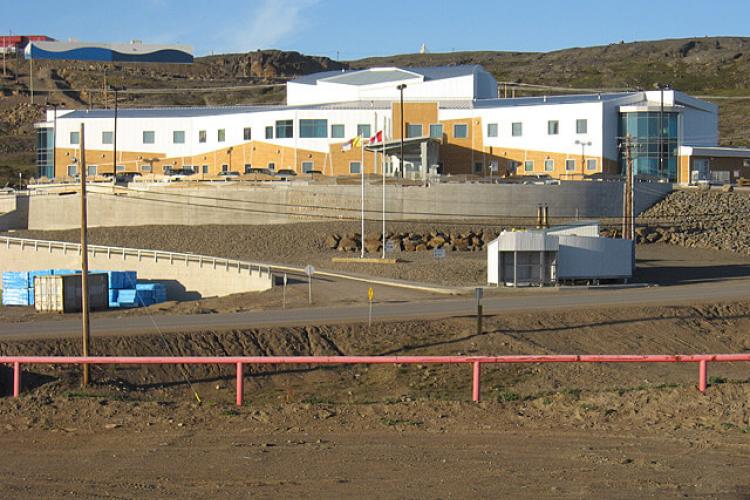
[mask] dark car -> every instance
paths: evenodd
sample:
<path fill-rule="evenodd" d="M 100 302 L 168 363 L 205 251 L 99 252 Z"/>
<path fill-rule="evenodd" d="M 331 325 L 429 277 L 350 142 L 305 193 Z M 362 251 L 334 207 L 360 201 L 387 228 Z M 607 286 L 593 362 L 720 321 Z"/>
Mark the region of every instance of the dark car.
<path fill-rule="evenodd" d="M 297 175 L 296 171 L 295 171 L 291 169 L 282 169 L 277 172 L 276 171 L 275 177 L 282 180 L 287 180 L 291 178 L 296 177 Z"/>

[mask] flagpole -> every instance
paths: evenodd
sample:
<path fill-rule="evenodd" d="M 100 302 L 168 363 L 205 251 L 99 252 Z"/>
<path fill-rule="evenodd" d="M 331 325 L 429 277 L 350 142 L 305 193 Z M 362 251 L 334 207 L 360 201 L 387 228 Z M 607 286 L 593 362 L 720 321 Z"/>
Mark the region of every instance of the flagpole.
<path fill-rule="evenodd" d="M 361 258 L 364 258 L 365 244 L 365 239 L 364 203 L 365 190 L 364 177 L 364 137 L 360 138 L 361 152 L 361 162 L 360 166 L 361 180 Z"/>
<path fill-rule="evenodd" d="M 382 258 L 386 259 L 386 178 L 386 174 L 385 170 L 386 164 L 385 156 L 386 152 L 385 142 L 386 134 L 386 118 L 384 115 L 383 120 L 383 125 L 381 141 L 382 145 L 381 165 L 382 183 Z"/>

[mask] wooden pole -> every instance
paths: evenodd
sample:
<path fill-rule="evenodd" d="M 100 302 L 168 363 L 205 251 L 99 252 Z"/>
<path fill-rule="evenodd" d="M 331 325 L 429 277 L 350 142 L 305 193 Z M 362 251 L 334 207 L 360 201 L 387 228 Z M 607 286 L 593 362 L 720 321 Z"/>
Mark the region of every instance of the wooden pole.
<path fill-rule="evenodd" d="M 81 244 L 81 260 L 82 310 L 82 354 L 85 358 L 89 356 L 89 339 L 90 335 L 89 310 L 88 267 L 87 215 L 86 188 L 86 178 L 87 170 L 85 153 L 84 124 L 81 122 L 80 131 L 80 170 L 81 188 L 81 230 L 80 234 Z M 89 382 L 89 364 L 83 364 L 82 381 L 82 386 L 87 386 Z"/>
<path fill-rule="evenodd" d="M 116 87 L 114 90 L 114 117 L 113 140 L 113 159 L 112 174 L 116 184 L 117 166 L 117 129 L 118 107 L 118 90 Z"/>

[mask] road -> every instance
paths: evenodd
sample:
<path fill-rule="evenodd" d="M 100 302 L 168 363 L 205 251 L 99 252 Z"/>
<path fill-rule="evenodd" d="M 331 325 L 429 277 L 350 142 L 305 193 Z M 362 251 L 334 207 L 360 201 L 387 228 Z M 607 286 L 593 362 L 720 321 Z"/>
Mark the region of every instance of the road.
<path fill-rule="evenodd" d="M 668 286 L 639 288 L 560 289 L 556 292 L 540 290 L 538 295 L 528 292 L 518 296 L 493 296 L 490 291 L 482 301 L 485 315 L 493 315 L 512 312 L 544 311 L 590 307 L 658 305 L 742 300 L 750 295 L 750 279 L 735 279 Z M 92 335 L 112 335 L 204 330 L 353 323 L 367 321 L 368 305 L 338 306 L 212 314 L 110 317 L 92 318 Z M 454 297 L 416 301 L 375 303 L 373 310 L 373 321 L 391 321 L 446 318 L 474 314 L 477 306 L 473 297 Z M 80 335 L 80 319 L 61 320 L 0 324 L 0 338 L 47 338 Z"/>

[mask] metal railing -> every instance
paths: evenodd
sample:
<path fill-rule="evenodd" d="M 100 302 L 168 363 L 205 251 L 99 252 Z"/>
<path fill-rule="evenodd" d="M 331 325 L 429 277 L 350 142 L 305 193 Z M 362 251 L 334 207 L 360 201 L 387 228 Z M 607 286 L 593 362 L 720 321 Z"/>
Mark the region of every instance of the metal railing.
<path fill-rule="evenodd" d="M 88 244 L 89 254 L 94 257 L 105 253 L 109 259 L 113 256 L 120 256 L 124 261 L 129 257 L 140 259 L 147 258 L 153 259 L 157 264 L 160 260 L 167 260 L 172 264 L 183 261 L 186 266 L 196 262 L 201 268 L 205 265 L 215 268 L 235 269 L 240 273 L 245 269 L 251 276 L 255 270 L 261 276 L 266 275 L 270 276 L 272 267 L 266 264 L 194 254 L 165 251 L 96 245 Z M 7 249 L 14 245 L 20 246 L 21 250 L 32 247 L 35 251 L 48 250 L 51 254 L 54 249 L 60 249 L 65 254 L 70 251 L 80 254 L 81 250 L 81 244 L 57 241 L 40 240 L 0 236 L 0 244 L 5 244 Z"/>
<path fill-rule="evenodd" d="M 236 365 L 236 405 L 241 406 L 244 400 L 244 366 L 250 364 L 338 365 L 371 364 L 468 364 L 472 366 L 472 401 L 479 402 L 481 398 L 481 364 L 551 363 L 697 363 L 699 367 L 698 390 L 703 393 L 707 387 L 707 366 L 709 362 L 750 362 L 750 353 L 744 354 L 645 355 L 520 355 L 498 356 L 308 356 L 192 357 L 88 357 L 0 356 L 0 364 L 11 364 L 13 368 L 13 397 L 19 397 L 21 390 L 21 367 L 26 364 L 40 364 L 51 365 L 66 364 L 89 365 L 164 365 L 191 364 L 206 365 L 210 364 L 227 365 Z"/>

